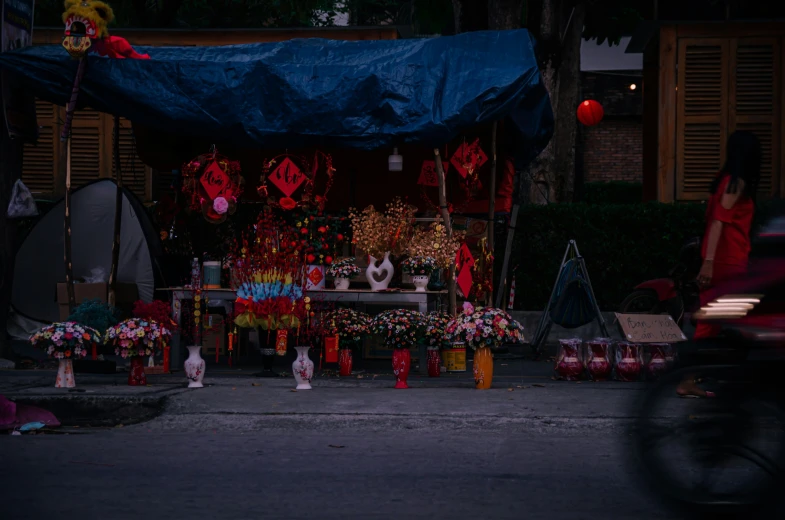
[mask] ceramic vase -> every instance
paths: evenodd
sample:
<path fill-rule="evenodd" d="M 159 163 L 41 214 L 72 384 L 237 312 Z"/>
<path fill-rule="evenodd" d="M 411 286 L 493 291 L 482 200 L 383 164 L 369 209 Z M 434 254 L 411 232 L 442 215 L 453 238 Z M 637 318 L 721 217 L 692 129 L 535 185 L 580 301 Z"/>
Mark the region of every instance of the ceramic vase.
<path fill-rule="evenodd" d="M 312 389 L 310 382 L 312 380 L 314 368 L 314 363 L 308 356 L 309 346 L 298 346 L 294 348 L 297 352 L 297 358 L 292 365 L 293 374 L 297 383 L 296 390 L 308 390 Z"/>
<path fill-rule="evenodd" d="M 639 347 L 638 345 L 624 342 L 620 342 L 617 347 L 616 358 L 616 377 L 619 381 L 628 382 L 638 381 L 640 377 L 642 369 L 642 364 Z"/>
<path fill-rule="evenodd" d="M 407 382 L 410 369 L 411 359 L 410 349 L 406 348 L 395 348 L 393 351 L 393 370 L 396 377 L 395 389 L 405 389 L 409 388 Z"/>
<path fill-rule="evenodd" d="M 592 380 L 597 381 L 605 381 L 610 377 L 612 370 L 612 365 L 609 356 L 609 351 L 610 343 L 605 341 L 595 340 L 586 343 L 586 365 L 587 371 Z"/>
<path fill-rule="evenodd" d="M 473 371 L 476 389 L 490 389 L 492 384 L 493 374 L 493 358 L 491 350 L 489 347 L 481 347 L 474 350 Z"/>
<path fill-rule="evenodd" d="M 650 357 L 646 366 L 646 374 L 648 379 L 652 380 L 656 380 L 668 371 L 669 367 L 665 350 L 662 345 L 652 344 L 654 345 L 650 345 Z"/>
<path fill-rule="evenodd" d="M 387 289 L 394 273 L 394 267 L 389 258 L 391 252 L 386 252 L 382 262 L 379 266 L 376 265 L 377 260 L 374 256 L 369 256 L 370 262 L 366 270 L 366 276 L 372 291 L 379 291 Z"/>
<path fill-rule="evenodd" d="M 350 280 L 347 278 L 335 278 L 334 281 L 335 286 L 335 290 L 348 290 L 350 286 Z"/>
<path fill-rule="evenodd" d="M 429 377 L 440 377 L 440 358 L 439 347 L 429 346 L 427 349 L 427 371 Z"/>
<path fill-rule="evenodd" d="M 189 355 L 184 364 L 184 368 L 186 376 L 189 382 L 188 388 L 202 388 L 206 364 L 200 354 L 201 350 L 201 346 L 188 346 Z"/>
<path fill-rule="evenodd" d="M 566 340 L 560 340 L 560 348 L 555 369 L 557 376 L 561 379 L 569 381 L 574 381 L 579 380 L 583 372 L 583 363 L 580 357 L 581 340 L 577 339 L 570 339 Z"/>
<path fill-rule="evenodd" d="M 144 370 L 144 364 L 143 357 L 140 356 L 136 356 L 132 358 L 131 357 L 129 370 L 128 385 L 133 386 L 144 386 L 147 384 L 146 377 Z"/>
<path fill-rule="evenodd" d="M 427 287 L 429 282 L 429 276 L 424 275 L 420 276 L 411 276 L 414 286 L 415 284 L 415 292 L 426 292 Z"/>
<path fill-rule="evenodd" d="M 56 388 L 75 388 L 75 382 L 72 360 L 70 359 L 60 359 L 59 362 L 55 385 Z"/>
<path fill-rule="evenodd" d="M 346 377 L 351 376 L 353 363 L 353 356 L 351 348 L 342 347 L 339 351 L 339 375 L 342 377 Z"/>

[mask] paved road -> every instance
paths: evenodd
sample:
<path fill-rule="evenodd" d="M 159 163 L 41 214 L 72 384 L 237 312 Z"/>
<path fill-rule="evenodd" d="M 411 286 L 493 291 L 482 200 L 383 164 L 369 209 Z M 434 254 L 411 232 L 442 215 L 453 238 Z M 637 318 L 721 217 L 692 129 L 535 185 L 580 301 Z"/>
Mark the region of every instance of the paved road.
<path fill-rule="evenodd" d="M 623 463 L 622 440 L 603 429 L 587 434 L 491 434 L 478 430 L 459 433 L 415 431 L 378 432 L 270 430 L 259 432 L 206 431 L 187 433 L 159 433 L 140 425 L 96 434 L 0 437 L 2 467 L 3 520 L 108 518 L 114 520 L 146 518 L 231 519 L 441 519 L 595 519 L 604 518 L 646 520 L 671 518 L 631 484 Z"/>

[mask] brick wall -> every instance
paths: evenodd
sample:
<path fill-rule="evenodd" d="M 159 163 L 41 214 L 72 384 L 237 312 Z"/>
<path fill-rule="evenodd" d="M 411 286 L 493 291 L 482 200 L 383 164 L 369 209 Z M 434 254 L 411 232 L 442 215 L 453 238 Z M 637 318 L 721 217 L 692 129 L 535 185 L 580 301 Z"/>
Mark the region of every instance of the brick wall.
<path fill-rule="evenodd" d="M 595 126 L 582 129 L 583 173 L 583 182 L 614 181 L 642 182 L 642 175 L 643 141 L 642 137 L 643 125 L 639 118 L 616 118 L 608 117 Z"/>
<path fill-rule="evenodd" d="M 643 149 L 642 98 L 643 85 L 640 71 L 614 71 L 612 72 L 581 72 L 582 99 L 594 99 L 601 103 L 605 114 L 604 118 L 598 125 L 591 127 L 580 126 L 576 145 L 578 177 L 584 182 L 613 181 L 641 182 Z M 630 89 L 631 84 L 637 85 L 635 90 Z"/>

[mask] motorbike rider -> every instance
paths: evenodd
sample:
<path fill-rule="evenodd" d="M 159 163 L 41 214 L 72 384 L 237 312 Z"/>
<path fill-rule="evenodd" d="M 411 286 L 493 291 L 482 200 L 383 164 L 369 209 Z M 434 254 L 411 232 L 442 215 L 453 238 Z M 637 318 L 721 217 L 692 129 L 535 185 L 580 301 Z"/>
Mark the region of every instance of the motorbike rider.
<path fill-rule="evenodd" d="M 710 196 L 707 206 L 705 231 L 702 243 L 702 265 L 698 277 L 701 305 L 705 305 L 715 297 L 713 287 L 743 275 L 747 272 L 751 246 L 750 233 L 755 210 L 755 195 L 759 184 L 762 152 L 758 138 L 750 132 L 736 131 L 728 139 L 726 150 L 727 161 L 710 186 Z M 695 341 L 716 336 L 720 331 L 717 325 L 699 321 L 692 342 L 680 348 L 680 356 L 687 365 L 693 364 Z M 702 398 L 715 396 L 700 388 L 695 380 L 695 374 L 686 374 L 677 388 L 677 393 L 682 397 Z"/>

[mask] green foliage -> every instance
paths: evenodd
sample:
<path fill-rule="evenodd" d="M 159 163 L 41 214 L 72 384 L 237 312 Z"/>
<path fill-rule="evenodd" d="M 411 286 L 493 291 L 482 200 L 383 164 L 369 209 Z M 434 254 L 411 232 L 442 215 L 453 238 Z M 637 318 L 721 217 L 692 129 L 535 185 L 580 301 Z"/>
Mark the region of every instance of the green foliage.
<path fill-rule="evenodd" d="M 596 295 L 602 310 L 614 310 L 636 284 L 649 279 L 665 276 L 676 260 L 680 249 L 686 240 L 703 234 L 705 206 L 701 204 L 677 205 L 650 203 L 635 205 L 614 205 L 556 204 L 545 206 L 527 206 L 521 208 L 511 259 L 517 286 L 515 301 L 515 309 L 538 310 L 545 307 L 556 279 L 560 262 L 570 239 L 576 239 L 579 250 L 585 259 Z"/>
<path fill-rule="evenodd" d="M 643 200 L 642 184 L 638 183 L 615 181 L 608 182 L 592 182 L 583 184 L 582 202 L 593 205 L 602 204 L 638 204 Z"/>
<path fill-rule="evenodd" d="M 97 299 L 86 300 L 77 307 L 70 316 L 68 316 L 67 321 L 73 321 L 78 323 L 95 329 L 103 336 L 108 328 L 119 322 L 117 310 L 104 303 Z"/>
<path fill-rule="evenodd" d="M 587 4 L 583 35 L 586 40 L 597 38 L 597 45 L 607 42 L 608 46 L 619 45 L 622 36 L 631 34 L 650 11 L 652 4 L 650 0 L 587 0 Z"/>

